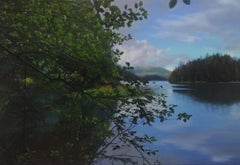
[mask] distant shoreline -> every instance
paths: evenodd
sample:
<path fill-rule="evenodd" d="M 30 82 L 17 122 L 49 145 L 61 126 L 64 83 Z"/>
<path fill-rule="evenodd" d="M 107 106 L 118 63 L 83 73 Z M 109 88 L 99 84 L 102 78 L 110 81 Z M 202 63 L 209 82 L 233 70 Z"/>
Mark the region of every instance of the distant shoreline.
<path fill-rule="evenodd" d="M 188 81 L 176 82 L 172 82 L 168 81 L 169 83 L 174 84 L 228 84 L 226 83 L 233 84 L 240 84 L 240 81 L 228 81 L 224 82 L 224 81 L 219 82 L 215 82 L 203 81 L 194 81 L 192 82 Z"/>

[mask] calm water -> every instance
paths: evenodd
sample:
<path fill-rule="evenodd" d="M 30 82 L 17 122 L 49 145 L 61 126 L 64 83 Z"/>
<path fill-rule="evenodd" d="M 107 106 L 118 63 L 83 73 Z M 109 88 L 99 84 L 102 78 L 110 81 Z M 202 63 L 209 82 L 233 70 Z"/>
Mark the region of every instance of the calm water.
<path fill-rule="evenodd" d="M 209 84 L 187 85 L 182 85 L 170 84 L 167 82 L 151 82 L 150 86 L 156 93 L 161 92 L 166 94 L 168 103 L 179 105 L 175 108 L 176 112 L 186 112 L 193 115 L 190 121 L 186 123 L 180 122 L 181 121 L 170 120 L 163 123 L 156 122 L 151 128 L 141 127 L 137 128 L 141 132 L 148 133 L 156 137 L 158 141 L 148 147 L 159 150 L 158 155 L 151 161 L 159 160 L 163 164 L 169 165 L 172 164 L 184 164 L 195 165 L 193 164 L 206 165 L 224 164 L 235 165 L 240 164 L 240 84 L 235 83 L 229 84 Z M 163 88 L 159 88 L 159 86 L 163 86 Z"/>

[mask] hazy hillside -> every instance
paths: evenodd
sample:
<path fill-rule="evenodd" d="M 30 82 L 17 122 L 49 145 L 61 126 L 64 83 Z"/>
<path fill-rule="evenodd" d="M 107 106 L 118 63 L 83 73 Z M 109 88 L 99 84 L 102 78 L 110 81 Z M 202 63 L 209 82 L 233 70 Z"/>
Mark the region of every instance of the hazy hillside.
<path fill-rule="evenodd" d="M 147 78 L 145 79 L 151 80 L 155 80 L 153 79 L 160 80 L 168 79 L 171 73 L 171 72 L 163 68 L 159 67 L 135 67 L 133 71 L 133 73 L 140 77 Z"/>

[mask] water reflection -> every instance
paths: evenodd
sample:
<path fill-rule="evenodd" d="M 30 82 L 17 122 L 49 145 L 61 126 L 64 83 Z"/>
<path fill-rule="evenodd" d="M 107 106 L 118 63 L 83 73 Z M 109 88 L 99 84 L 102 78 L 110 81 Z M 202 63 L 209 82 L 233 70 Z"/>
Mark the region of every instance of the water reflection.
<path fill-rule="evenodd" d="M 240 83 L 205 83 L 201 84 L 197 84 L 181 85 L 173 85 L 173 91 L 182 94 L 187 95 L 197 100 L 197 101 L 206 102 L 213 104 L 217 104 L 221 105 L 225 104 L 230 105 L 236 103 L 240 101 Z"/>
<path fill-rule="evenodd" d="M 193 165 L 191 164 L 223 165 L 227 164 L 236 165 L 240 163 L 240 130 L 240 126 L 239 122 L 240 116 L 240 84 L 235 83 L 229 84 L 206 84 L 184 85 L 173 85 L 166 82 L 155 83 L 154 90 L 157 92 L 164 92 L 168 96 L 166 100 L 170 103 L 177 104 L 178 106 L 175 110 L 178 112 L 186 112 L 193 115 L 190 121 L 186 123 L 184 123 L 177 121 L 168 121 L 164 123 L 160 123 L 156 122 L 152 128 L 145 129 L 141 128 L 142 131 L 149 133 L 158 138 L 158 143 L 150 147 L 160 150 L 157 156 L 162 163 L 167 165 L 186 164 Z M 163 88 L 156 88 L 157 84 L 159 86 L 163 86 Z"/>
<path fill-rule="evenodd" d="M 198 161 L 203 164 L 202 161 L 208 162 L 207 164 L 221 163 L 225 163 L 229 161 L 231 162 L 233 158 L 238 158 L 240 154 L 240 152 L 239 143 L 236 143 L 236 140 L 239 139 L 239 135 L 233 132 L 227 131 L 223 129 L 222 131 L 215 131 L 215 132 L 211 130 L 207 131 L 202 131 L 196 132 L 192 131 L 180 133 L 179 132 L 177 136 L 171 136 L 167 139 L 163 139 L 160 143 L 166 146 L 175 147 L 178 149 L 182 150 L 183 153 L 187 153 L 187 151 L 193 152 L 197 152 L 198 154 L 199 155 L 195 155 L 194 161 Z M 206 158 L 202 160 L 198 160 L 198 158 L 202 156 L 202 155 L 209 156 L 210 160 L 206 161 L 208 160 Z M 234 164 L 234 161 L 231 163 Z M 227 139 L 228 141 L 225 140 Z"/>
<path fill-rule="evenodd" d="M 0 165 L 41 165 L 45 164 L 50 165 L 64 165 L 89 164 L 95 158 L 97 149 L 102 145 L 108 131 L 109 122 L 108 117 L 103 113 L 97 103 L 82 97 L 75 97 L 76 102 L 74 105 L 71 96 L 67 96 L 63 93 L 61 96 L 58 92 L 47 89 L 44 91 L 31 88 L 32 91 L 25 90 L 22 92 L 14 91 L 14 94 L 8 95 L 2 91 L 0 91 L 0 159 Z M 104 103 L 105 107 L 108 103 L 110 108 L 114 108 L 114 104 L 109 101 Z"/>

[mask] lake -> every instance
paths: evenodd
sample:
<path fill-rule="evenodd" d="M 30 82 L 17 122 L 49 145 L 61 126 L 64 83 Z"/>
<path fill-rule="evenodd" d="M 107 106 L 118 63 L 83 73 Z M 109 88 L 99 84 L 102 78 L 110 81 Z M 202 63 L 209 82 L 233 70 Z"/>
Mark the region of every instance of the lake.
<path fill-rule="evenodd" d="M 138 131 L 146 133 L 156 137 L 158 141 L 152 145 L 148 145 L 150 148 L 159 150 L 159 153 L 150 161 L 155 163 L 158 159 L 163 164 L 169 165 L 173 164 L 174 165 L 193 165 L 197 164 L 202 165 L 223 165 L 227 164 L 232 165 L 236 165 L 240 163 L 240 83 L 210 83 L 190 85 L 172 84 L 162 81 L 164 82 L 150 82 L 149 86 L 157 93 L 163 93 L 167 95 L 166 101 L 170 104 L 174 104 L 178 105 L 175 109 L 176 113 L 185 112 L 192 115 L 191 119 L 186 123 L 175 120 L 169 120 L 162 123 L 156 121 L 152 127 L 138 127 Z"/>

